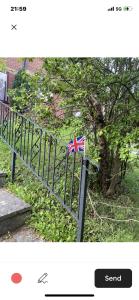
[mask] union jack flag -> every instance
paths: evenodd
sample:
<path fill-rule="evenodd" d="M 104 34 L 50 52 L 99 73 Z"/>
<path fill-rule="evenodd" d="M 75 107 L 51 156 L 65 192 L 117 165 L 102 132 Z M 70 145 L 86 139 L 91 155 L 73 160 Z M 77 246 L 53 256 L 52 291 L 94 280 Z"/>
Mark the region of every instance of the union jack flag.
<path fill-rule="evenodd" d="M 85 138 L 84 136 L 80 136 L 76 138 L 75 136 L 73 141 L 72 139 L 68 144 L 67 147 L 68 149 L 68 153 L 75 152 L 77 152 L 84 151 L 85 145 Z"/>

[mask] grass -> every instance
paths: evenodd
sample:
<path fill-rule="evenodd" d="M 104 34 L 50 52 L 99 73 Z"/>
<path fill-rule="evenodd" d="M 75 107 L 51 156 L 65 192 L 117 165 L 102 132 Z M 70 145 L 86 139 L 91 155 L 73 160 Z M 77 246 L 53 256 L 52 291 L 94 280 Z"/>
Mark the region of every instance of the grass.
<path fill-rule="evenodd" d="M 76 237 L 76 224 L 70 216 L 61 206 L 55 198 L 49 195 L 46 189 L 42 185 L 22 163 L 19 159 L 17 159 L 16 170 L 16 180 L 12 185 L 11 180 L 11 172 L 10 168 L 11 160 L 11 153 L 6 145 L 0 141 L 0 169 L 6 172 L 8 176 L 5 188 L 14 193 L 14 194 L 32 205 L 33 211 L 31 218 L 28 221 L 28 225 L 35 229 L 46 241 L 75 241 Z M 123 187 L 123 194 L 114 198 L 116 199 L 104 199 L 102 195 L 94 192 L 91 196 L 91 201 L 88 197 L 86 213 L 85 232 L 84 241 L 105 242 L 126 242 L 139 241 L 139 224 L 131 221 L 127 222 L 118 222 L 103 219 L 102 216 L 108 216 L 109 218 L 121 220 L 126 219 L 139 219 L 139 184 L 138 186 L 139 178 L 139 169 L 136 165 L 129 169 L 127 173 Z M 114 206 L 103 205 L 103 203 L 109 204 Z M 122 206 L 126 207 L 126 209 L 120 208 Z M 118 208 L 114 207 L 118 205 Z M 129 208 L 133 206 L 133 209 Z"/>
<path fill-rule="evenodd" d="M 139 241 L 139 184 L 139 166 L 133 164 L 128 170 L 125 179 L 123 183 L 123 193 L 119 196 L 117 196 L 113 199 L 106 199 L 101 195 L 94 192 L 92 196 L 93 200 L 93 207 L 88 200 L 88 206 L 87 208 L 88 212 L 88 216 L 86 220 L 85 229 L 85 240 L 107 242 L 135 242 Z M 134 219 L 138 221 L 138 222 L 128 221 L 127 223 L 121 220 L 128 220 L 130 219 Z M 103 219 L 104 216 L 113 219 L 111 220 Z M 94 201 L 95 203 L 95 212 L 94 209 Z M 121 221 L 115 221 L 120 219 Z M 111 206 L 106 206 L 109 204 Z"/>

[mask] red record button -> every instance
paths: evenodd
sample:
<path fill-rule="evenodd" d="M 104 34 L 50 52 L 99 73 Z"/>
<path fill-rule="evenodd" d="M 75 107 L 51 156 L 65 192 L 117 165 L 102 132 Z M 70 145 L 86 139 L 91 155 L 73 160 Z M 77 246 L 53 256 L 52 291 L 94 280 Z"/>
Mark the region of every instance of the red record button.
<path fill-rule="evenodd" d="M 22 281 L 22 277 L 21 274 L 17 273 L 13 273 L 15 274 L 12 274 L 11 279 L 12 282 L 16 284 L 20 283 Z"/>

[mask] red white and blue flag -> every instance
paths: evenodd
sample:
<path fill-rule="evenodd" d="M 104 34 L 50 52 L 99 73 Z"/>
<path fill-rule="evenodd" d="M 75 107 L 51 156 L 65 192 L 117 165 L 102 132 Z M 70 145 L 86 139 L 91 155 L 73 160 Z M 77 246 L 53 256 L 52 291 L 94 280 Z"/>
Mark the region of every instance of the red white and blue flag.
<path fill-rule="evenodd" d="M 80 136 L 76 138 L 75 136 L 73 141 L 72 139 L 68 144 L 67 146 L 68 150 L 68 153 L 75 152 L 77 152 L 84 151 L 85 147 L 85 138 L 84 136 Z"/>

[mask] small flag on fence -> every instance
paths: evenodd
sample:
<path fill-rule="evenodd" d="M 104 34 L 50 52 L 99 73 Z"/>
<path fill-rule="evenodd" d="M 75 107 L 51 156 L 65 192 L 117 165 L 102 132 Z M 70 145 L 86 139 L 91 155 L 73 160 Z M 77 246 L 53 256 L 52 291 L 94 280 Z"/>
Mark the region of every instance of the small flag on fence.
<path fill-rule="evenodd" d="M 72 139 L 68 144 L 67 146 L 68 150 L 68 153 L 74 152 L 78 152 L 85 151 L 85 138 L 84 136 L 80 136 L 76 138 L 75 136 L 73 141 Z"/>

